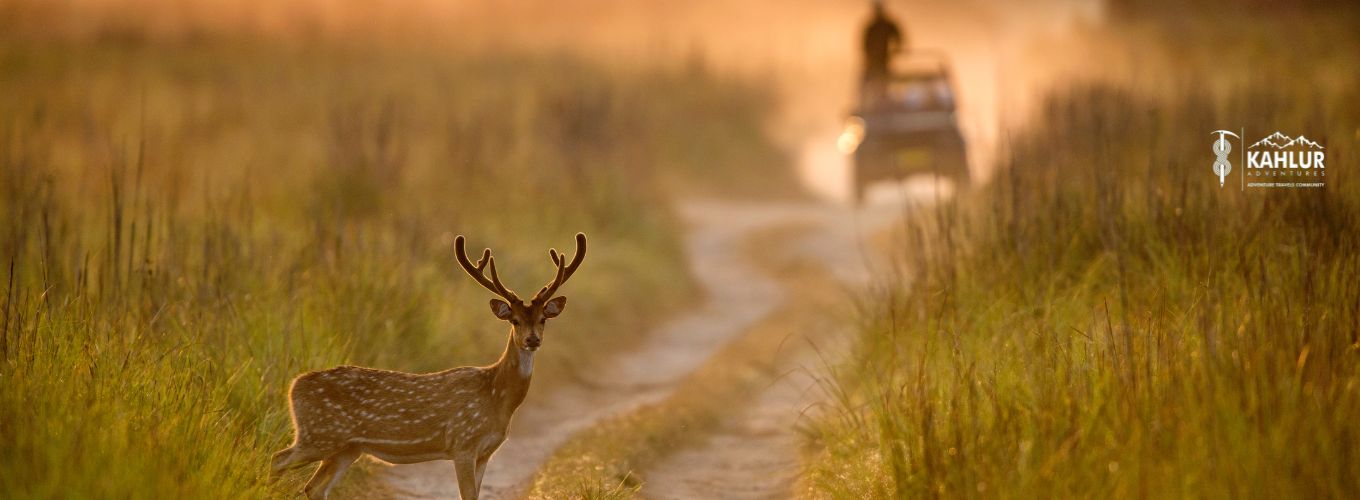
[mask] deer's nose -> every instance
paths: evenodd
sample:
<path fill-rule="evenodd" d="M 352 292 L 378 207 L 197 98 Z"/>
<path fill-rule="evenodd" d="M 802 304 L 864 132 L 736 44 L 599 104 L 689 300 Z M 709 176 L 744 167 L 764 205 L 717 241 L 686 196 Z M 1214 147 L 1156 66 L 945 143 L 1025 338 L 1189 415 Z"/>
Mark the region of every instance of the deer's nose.
<path fill-rule="evenodd" d="M 538 348 L 541 343 L 541 339 L 538 337 L 528 337 L 525 341 L 526 347 L 533 348 Z"/>

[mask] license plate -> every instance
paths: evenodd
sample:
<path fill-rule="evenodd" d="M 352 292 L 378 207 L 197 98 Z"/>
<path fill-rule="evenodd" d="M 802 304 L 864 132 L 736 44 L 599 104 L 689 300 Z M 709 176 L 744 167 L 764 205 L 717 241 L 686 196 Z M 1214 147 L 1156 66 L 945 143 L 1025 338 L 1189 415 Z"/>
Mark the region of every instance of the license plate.
<path fill-rule="evenodd" d="M 933 168 L 933 151 L 929 148 L 906 148 L 897 150 L 895 157 L 895 166 L 899 169 L 904 171 L 921 170 L 929 170 Z"/>

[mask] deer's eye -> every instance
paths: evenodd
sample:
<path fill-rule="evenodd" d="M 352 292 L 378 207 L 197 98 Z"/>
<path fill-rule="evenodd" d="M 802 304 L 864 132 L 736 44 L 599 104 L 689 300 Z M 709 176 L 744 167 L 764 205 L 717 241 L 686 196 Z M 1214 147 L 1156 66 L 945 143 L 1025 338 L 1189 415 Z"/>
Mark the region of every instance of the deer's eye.
<path fill-rule="evenodd" d="M 545 317 L 540 320 L 541 325 L 542 324 L 546 324 L 547 318 Z"/>
<path fill-rule="evenodd" d="M 513 325 L 518 326 L 520 323 L 518 319 L 511 319 L 510 322 Z"/>

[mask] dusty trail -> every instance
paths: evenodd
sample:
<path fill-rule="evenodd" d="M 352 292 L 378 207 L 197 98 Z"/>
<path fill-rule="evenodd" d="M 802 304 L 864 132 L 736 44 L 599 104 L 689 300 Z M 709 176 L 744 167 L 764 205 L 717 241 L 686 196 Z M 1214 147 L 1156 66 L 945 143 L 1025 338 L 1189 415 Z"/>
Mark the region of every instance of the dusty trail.
<path fill-rule="evenodd" d="M 698 280 L 706 297 L 700 306 L 648 333 L 644 342 L 605 363 L 579 383 L 566 385 L 549 392 L 532 394 L 516 415 L 508 439 L 488 465 L 482 492 L 485 498 L 515 498 L 527 491 L 534 474 L 550 455 L 572 435 L 604 419 L 665 398 L 675 386 L 716 351 L 773 311 L 784 300 L 786 292 L 774 278 L 760 271 L 742 250 L 747 236 L 767 228 L 804 223 L 820 228 L 787 251 L 815 256 L 837 266 L 833 271 L 842 276 L 865 275 L 854 242 L 858 226 L 879 226 L 891 220 L 896 210 L 880 210 L 858 215 L 848 209 L 812 204 L 776 204 L 709 202 L 683 203 L 680 210 L 687 223 L 686 248 L 692 275 Z M 393 498 L 457 498 L 457 487 L 450 461 L 437 461 L 420 464 L 383 467 L 377 471 L 378 495 Z"/>
<path fill-rule="evenodd" d="M 813 323 L 801 325 L 783 344 L 778 371 L 785 374 L 753 397 L 747 405 L 726 416 L 718 427 L 697 446 L 678 451 L 642 473 L 644 498 L 660 499 L 721 498 L 746 499 L 789 498 L 800 468 L 796 423 L 806 409 L 821 396 L 813 375 L 819 364 L 817 349 L 825 356 L 835 356 L 843 342 L 846 326 L 834 312 L 828 310 Z M 779 206 L 767 208 L 811 226 L 790 250 L 765 256 L 787 262 L 797 261 L 814 263 L 825 268 L 842 284 L 853 287 L 863 285 L 869 278 L 877 256 L 863 248 L 864 237 L 881 229 L 901 212 L 884 207 L 856 212 L 848 209 L 819 206 Z M 792 286 L 819 286 L 814 284 L 793 281 Z M 790 295 L 800 294 L 800 290 L 790 290 Z"/>

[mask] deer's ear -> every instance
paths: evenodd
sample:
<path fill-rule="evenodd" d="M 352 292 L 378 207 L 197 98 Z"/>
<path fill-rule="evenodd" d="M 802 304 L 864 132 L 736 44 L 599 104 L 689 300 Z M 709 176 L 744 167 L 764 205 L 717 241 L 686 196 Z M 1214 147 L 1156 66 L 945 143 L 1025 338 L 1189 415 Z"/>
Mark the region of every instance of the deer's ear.
<path fill-rule="evenodd" d="M 496 316 L 498 318 L 502 320 L 509 320 L 512 315 L 512 309 L 508 303 L 499 299 L 490 299 L 490 305 L 491 309 Z"/>
<path fill-rule="evenodd" d="M 546 318 L 553 318 L 559 315 L 565 309 L 566 297 L 564 296 L 559 296 L 546 302 L 543 307 L 543 313 Z"/>

